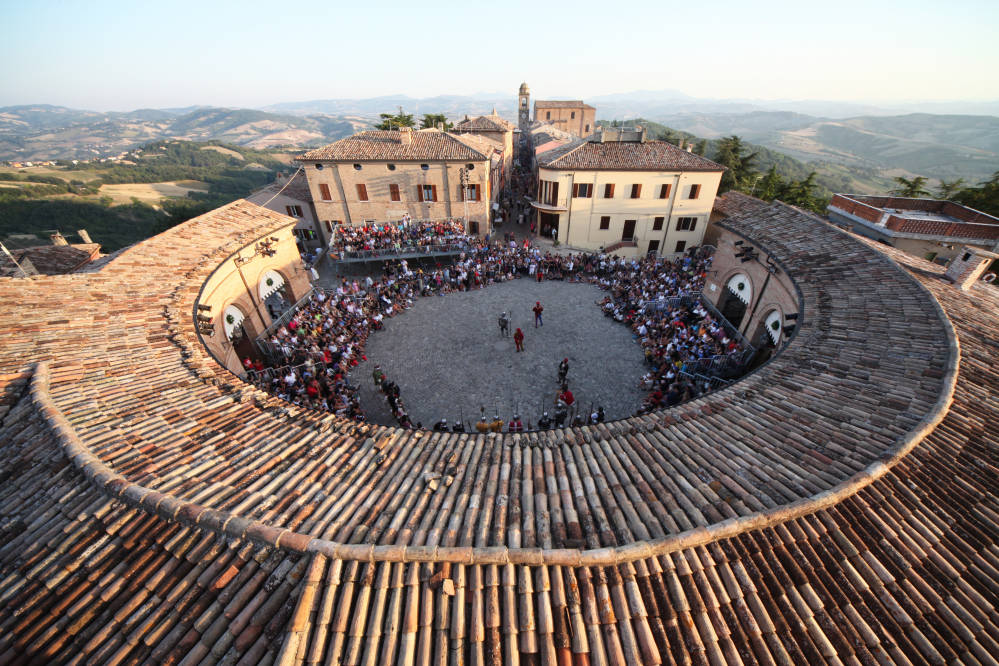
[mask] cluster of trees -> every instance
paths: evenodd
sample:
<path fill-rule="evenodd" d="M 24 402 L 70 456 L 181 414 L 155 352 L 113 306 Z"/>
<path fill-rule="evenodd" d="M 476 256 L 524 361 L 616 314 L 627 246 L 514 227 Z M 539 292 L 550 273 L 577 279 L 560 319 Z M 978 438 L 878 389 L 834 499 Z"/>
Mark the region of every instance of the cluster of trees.
<path fill-rule="evenodd" d="M 897 185 L 893 192 L 896 196 L 911 198 L 928 197 L 933 196 L 939 200 L 950 200 L 991 215 L 999 215 L 999 170 L 987 180 L 978 183 L 976 187 L 968 185 L 963 177 L 949 181 L 941 179 L 935 194 L 926 189 L 928 178 L 920 176 L 909 179 L 902 177 L 893 178 Z"/>
<path fill-rule="evenodd" d="M 68 183 L 60 177 L 35 174 L 21 174 L 9 173 L 0 173 L 0 181 L 7 182 L 25 183 L 19 187 L 5 187 L 0 190 L 0 196 L 18 198 L 32 198 L 67 194 L 92 195 L 97 193 L 101 184 L 101 180 L 95 180 L 88 182 L 72 179 Z"/>
<path fill-rule="evenodd" d="M 401 112 L 397 114 L 383 113 L 379 114 L 383 122 L 373 125 L 376 130 L 394 130 L 403 127 L 415 127 L 414 114 L 405 114 Z M 436 128 L 439 123 L 443 123 L 446 132 L 454 127 L 454 123 L 448 122 L 446 114 L 425 114 L 420 121 L 420 129 L 429 129 Z"/>

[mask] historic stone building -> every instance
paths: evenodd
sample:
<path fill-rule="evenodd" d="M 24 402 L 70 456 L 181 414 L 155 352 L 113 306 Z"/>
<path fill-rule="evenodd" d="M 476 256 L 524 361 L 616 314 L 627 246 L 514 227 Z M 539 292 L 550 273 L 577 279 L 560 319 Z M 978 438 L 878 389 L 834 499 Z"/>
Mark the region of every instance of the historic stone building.
<path fill-rule="evenodd" d="M 300 155 L 297 159 L 304 166 L 319 219 L 333 228 L 339 224 L 354 225 L 399 220 L 408 213 L 415 220 L 463 218 L 467 209 L 470 232 L 485 235 L 488 231 L 491 211 L 490 204 L 498 195 L 498 184 L 503 162 L 503 146 L 486 137 L 445 133 L 437 129 L 417 130 L 402 128 L 394 131 L 366 131 Z M 463 192 L 462 177 L 466 182 Z"/>
<path fill-rule="evenodd" d="M 557 128 L 571 133 L 579 137 L 589 137 L 595 130 L 595 108 L 580 101 L 534 101 L 534 121 L 551 123 Z"/>
<path fill-rule="evenodd" d="M 644 128 L 628 130 L 605 130 L 585 139 L 579 139 L 537 155 L 538 177 L 537 198 L 531 204 L 537 209 L 542 233 L 574 248 L 611 252 L 625 256 L 655 252 L 666 254 L 685 251 L 701 244 L 724 167 L 665 142 L 648 141 Z"/>

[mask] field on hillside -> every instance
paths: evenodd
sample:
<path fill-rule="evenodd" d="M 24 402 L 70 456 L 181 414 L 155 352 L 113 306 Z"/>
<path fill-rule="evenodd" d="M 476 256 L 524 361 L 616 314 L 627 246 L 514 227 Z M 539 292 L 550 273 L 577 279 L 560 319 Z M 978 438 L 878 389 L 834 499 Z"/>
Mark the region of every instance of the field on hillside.
<path fill-rule="evenodd" d="M 210 189 L 207 183 L 189 180 L 159 183 L 125 184 L 103 185 L 100 190 L 100 196 L 112 196 L 115 205 L 129 203 L 133 197 L 150 204 L 158 204 L 163 198 L 185 197 L 190 192 L 206 192 Z"/>
<path fill-rule="evenodd" d="M 68 182 L 72 180 L 77 180 L 87 182 L 100 178 L 100 174 L 92 171 L 79 170 L 69 171 L 64 170 L 57 167 L 28 167 L 20 169 L 15 169 L 11 167 L 0 166 L 0 172 L 5 173 L 31 174 L 53 176 L 60 178 Z"/>

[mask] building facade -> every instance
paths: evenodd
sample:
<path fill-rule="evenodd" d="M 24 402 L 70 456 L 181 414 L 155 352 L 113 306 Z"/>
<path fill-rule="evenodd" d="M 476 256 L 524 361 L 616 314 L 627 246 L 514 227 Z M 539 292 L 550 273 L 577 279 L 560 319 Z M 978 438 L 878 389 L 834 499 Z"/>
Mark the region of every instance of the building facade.
<path fill-rule="evenodd" d="M 538 155 L 537 199 L 531 204 L 538 210 L 540 232 L 572 247 L 592 251 L 603 251 L 625 256 L 655 252 L 666 254 L 685 251 L 701 244 L 724 167 L 665 142 L 647 141 L 645 129 L 630 131 L 605 131 Z"/>
<path fill-rule="evenodd" d="M 999 219 L 950 201 L 895 197 L 835 194 L 827 208 L 830 219 L 842 225 L 848 226 L 853 232 L 897 248 L 909 254 L 944 265 L 960 253 L 962 246 L 967 245 L 993 251 L 999 244 Z"/>
<path fill-rule="evenodd" d="M 320 221 L 312 196 L 306 173 L 299 170 L 290 179 L 279 173 L 275 182 L 254 190 L 245 200 L 276 212 L 295 218 L 297 222 L 292 232 L 298 240 L 299 247 L 304 250 L 313 250 L 327 246 L 334 227 L 330 221 Z"/>
<path fill-rule="evenodd" d="M 491 115 L 472 118 L 468 117 L 456 124 L 451 133 L 460 137 L 469 135 L 487 138 L 497 144 L 502 153 L 502 168 L 499 181 L 501 187 L 505 186 L 512 169 L 515 150 L 514 131 L 517 126 L 499 117 L 494 108 Z"/>
<path fill-rule="evenodd" d="M 319 220 L 332 229 L 341 224 L 353 226 L 399 220 L 408 214 L 414 220 L 464 219 L 467 213 L 467 231 L 483 236 L 488 232 L 490 217 L 490 200 L 496 196 L 494 183 L 500 158 L 487 153 L 495 147 L 488 138 L 472 136 L 457 136 L 434 129 L 414 131 L 411 127 L 393 131 L 366 131 L 300 155 L 297 160 L 303 164 Z M 463 172 L 466 185 L 462 186 Z"/>
<path fill-rule="evenodd" d="M 579 137 L 587 137 L 593 134 L 595 130 L 595 108 L 580 101 L 536 101 L 534 105 L 534 122 L 551 122 L 559 129 L 570 132 Z"/>

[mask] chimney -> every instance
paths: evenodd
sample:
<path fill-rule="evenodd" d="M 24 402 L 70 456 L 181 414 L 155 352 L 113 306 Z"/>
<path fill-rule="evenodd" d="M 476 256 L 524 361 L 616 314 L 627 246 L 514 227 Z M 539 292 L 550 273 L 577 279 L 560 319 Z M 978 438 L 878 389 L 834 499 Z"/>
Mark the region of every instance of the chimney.
<path fill-rule="evenodd" d="M 963 246 L 959 254 L 950 262 L 943 278 L 949 280 L 960 290 L 967 291 L 980 279 L 988 266 L 994 260 L 999 259 L 999 255 L 974 246 Z"/>
<path fill-rule="evenodd" d="M 694 143 L 692 142 L 690 142 L 687 146 L 687 148 L 686 149 L 688 153 L 692 153 L 694 147 Z"/>
<path fill-rule="evenodd" d="M 400 127 L 399 131 L 400 133 L 400 143 L 407 146 L 412 144 L 412 128 L 408 127 Z"/>
<path fill-rule="evenodd" d="M 57 231 L 55 233 L 51 234 L 51 238 L 54 245 L 68 245 L 68 243 L 64 237 Z"/>
<path fill-rule="evenodd" d="M 444 123 L 442 122 L 438 122 L 437 124 L 437 128 L 440 133 L 444 133 Z"/>
<path fill-rule="evenodd" d="M 685 149 L 685 145 L 686 141 L 684 138 L 681 138 L 679 142 L 678 146 L 681 150 Z"/>
<path fill-rule="evenodd" d="M 78 230 L 77 233 L 82 239 L 84 243 L 91 244 L 92 240 L 86 230 Z"/>

